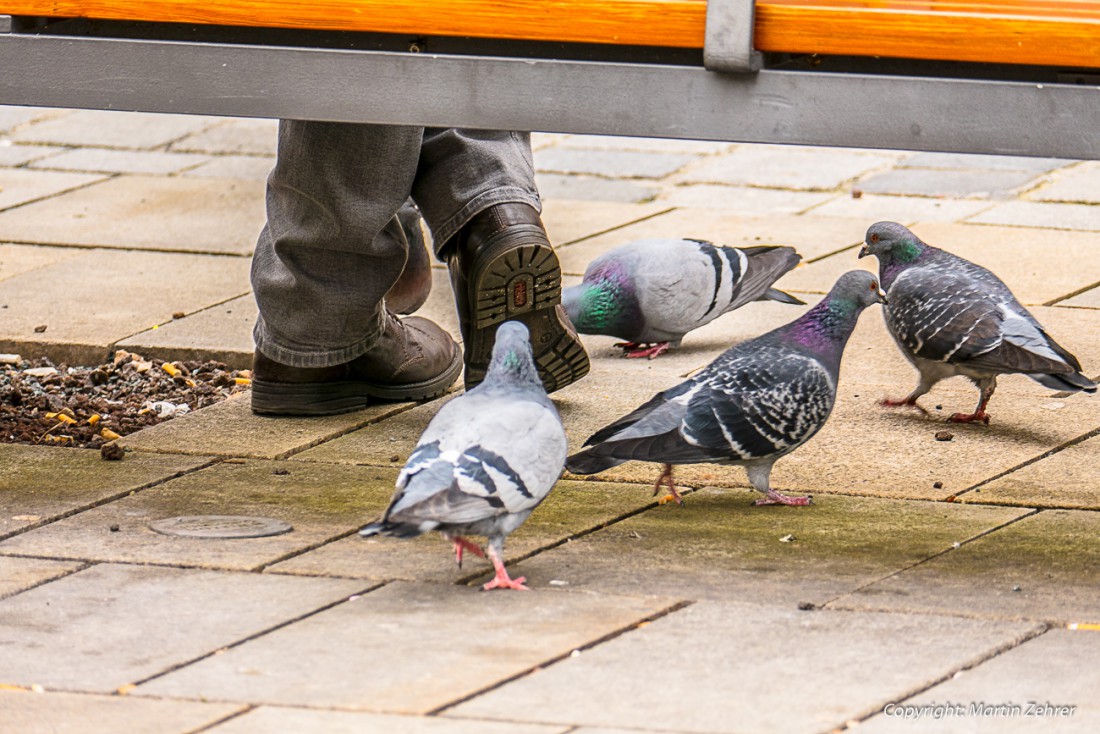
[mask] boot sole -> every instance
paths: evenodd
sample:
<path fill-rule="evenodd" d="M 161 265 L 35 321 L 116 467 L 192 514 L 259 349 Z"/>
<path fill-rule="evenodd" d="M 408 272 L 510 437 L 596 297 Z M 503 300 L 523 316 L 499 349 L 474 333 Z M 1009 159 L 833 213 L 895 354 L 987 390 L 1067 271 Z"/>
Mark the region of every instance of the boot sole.
<path fill-rule="evenodd" d="M 559 306 L 561 298 L 561 271 L 557 255 L 548 244 L 531 243 L 509 248 L 495 255 L 491 253 L 474 263 L 467 301 L 471 306 L 465 348 L 466 369 L 465 384 L 469 390 L 483 380 L 489 364 L 497 326 L 507 320 L 518 320 L 527 326 L 539 375 L 547 392 L 552 392 L 576 381 L 588 373 L 590 366 L 588 357 L 578 337 L 571 331 Z"/>
<path fill-rule="evenodd" d="M 334 415 L 362 409 L 377 403 L 427 400 L 444 395 L 457 379 L 462 370 L 462 357 L 457 349 L 451 363 L 443 373 L 427 381 L 401 385 L 379 385 L 361 381 L 346 381 L 319 383 L 282 383 L 252 380 L 251 411 L 258 415 L 314 416 Z"/>

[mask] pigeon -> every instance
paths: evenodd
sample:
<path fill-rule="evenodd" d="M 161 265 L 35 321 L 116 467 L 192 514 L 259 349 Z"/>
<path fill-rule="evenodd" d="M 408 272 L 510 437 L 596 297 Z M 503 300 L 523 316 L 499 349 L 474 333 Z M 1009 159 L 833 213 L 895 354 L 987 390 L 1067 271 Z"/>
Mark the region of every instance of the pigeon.
<path fill-rule="evenodd" d="M 990 422 L 986 408 L 995 390 L 998 374 L 1021 373 L 1054 390 L 1095 393 L 1097 384 L 1082 374 L 1078 359 L 1057 343 L 996 275 L 985 268 L 923 242 L 907 228 L 895 222 L 879 222 L 870 226 L 858 257 L 877 255 L 882 283 L 890 303 L 883 310 L 886 326 L 902 352 L 919 372 L 919 384 L 905 399 L 881 401 L 886 406 L 920 407 L 916 401 L 941 380 L 958 375 L 967 376 L 980 390 L 979 402 L 973 413 L 953 413 L 948 422 Z"/>
<path fill-rule="evenodd" d="M 527 327 L 513 320 L 498 327 L 485 381 L 443 406 L 429 424 L 398 477 L 397 490 L 382 519 L 359 530 L 361 537 L 379 534 L 406 538 L 437 530 L 454 545 L 457 564 L 461 565 L 463 550 L 484 558 L 484 550 L 464 536 L 474 534 L 488 537 L 487 552 L 497 574 L 481 588 L 527 590 L 524 577 L 510 579 L 503 562 L 504 538 L 519 527 L 544 499 L 560 477 L 567 451 L 566 435 L 557 410 L 547 396 L 537 373 Z"/>
<path fill-rule="evenodd" d="M 614 345 L 624 349 L 624 356 L 653 358 L 678 345 L 686 334 L 753 300 L 770 300 L 800 305 L 804 302 L 771 286 L 802 260 L 792 247 L 768 246 L 741 248 L 724 247 L 696 239 L 647 239 L 625 243 L 589 263 L 581 283 L 563 291 L 562 304 L 579 333 L 613 336 L 627 341 Z"/>
<path fill-rule="evenodd" d="M 770 486 L 770 473 L 776 460 L 801 446 L 825 424 L 834 405 L 842 353 L 860 314 L 868 305 L 886 302 L 874 274 L 855 270 L 841 276 L 827 296 L 796 320 L 752 340 L 735 345 L 694 376 L 676 386 L 658 394 L 632 412 L 595 433 L 585 444 L 586 448 L 566 459 L 566 469 L 575 474 L 593 474 L 632 460 L 664 463 L 654 488 L 655 495 L 666 482 L 672 499 L 683 504 L 672 480 L 672 464 L 714 463 L 743 465 L 754 488 L 766 495 L 754 504 L 809 505 L 810 497 L 787 497 Z"/>

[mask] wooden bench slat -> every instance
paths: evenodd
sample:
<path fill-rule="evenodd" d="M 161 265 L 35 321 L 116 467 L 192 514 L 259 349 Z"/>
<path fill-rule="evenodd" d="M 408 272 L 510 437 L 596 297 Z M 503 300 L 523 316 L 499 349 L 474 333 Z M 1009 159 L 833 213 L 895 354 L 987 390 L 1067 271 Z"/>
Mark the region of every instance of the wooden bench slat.
<path fill-rule="evenodd" d="M 387 0 L 215 0 L 201 4 L 188 0 L 10 0 L 0 0 L 0 13 L 225 25 L 383 32 L 416 35 L 443 35 L 530 40 L 702 48 L 705 35 L 706 0 Z M 761 51 L 848 55 L 1100 68 L 1100 0 L 757 0 L 754 45 Z"/>

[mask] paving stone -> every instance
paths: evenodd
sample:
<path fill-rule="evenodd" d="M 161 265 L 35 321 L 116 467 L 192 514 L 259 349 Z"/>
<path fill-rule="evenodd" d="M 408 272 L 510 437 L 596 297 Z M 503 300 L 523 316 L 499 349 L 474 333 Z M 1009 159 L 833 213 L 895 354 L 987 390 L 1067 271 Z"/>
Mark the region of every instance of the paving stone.
<path fill-rule="evenodd" d="M 216 360 L 236 369 L 251 368 L 254 349 L 252 331 L 258 312 L 254 296 L 250 293 L 171 321 L 152 329 L 145 330 L 117 343 L 118 347 L 144 356 L 168 361 L 183 360 Z"/>
<path fill-rule="evenodd" d="M 540 151 L 535 160 L 536 170 L 543 173 L 587 174 L 613 178 L 638 178 L 657 179 L 665 177 L 699 158 L 699 156 L 688 154 L 645 152 L 626 150 L 583 150 L 563 148 L 548 148 Z"/>
<path fill-rule="evenodd" d="M 67 562 L 33 558 L 17 558 L 0 556 L 0 598 L 16 594 L 26 589 L 68 574 L 81 568 L 83 564 L 78 562 Z"/>
<path fill-rule="evenodd" d="M 875 175 L 860 182 L 858 188 L 869 193 L 910 195 L 957 198 L 969 197 L 982 199 L 1011 197 L 1037 180 L 1037 173 L 1030 171 L 996 170 L 942 170 L 911 168 L 906 169 L 899 168 Z"/>
<path fill-rule="evenodd" d="M 773 215 L 765 217 L 749 217 L 726 214 L 710 209 L 675 209 L 560 249 L 558 253 L 564 272 L 581 276 L 589 262 L 610 249 L 634 239 L 665 237 L 688 237 L 709 240 L 719 244 L 737 247 L 774 244 L 795 246 L 806 262 L 861 243 L 868 225 L 867 221 L 838 218 L 815 218 L 804 216 Z"/>
<path fill-rule="evenodd" d="M 332 575 L 379 580 L 435 581 L 457 583 L 473 578 L 472 583 L 483 583 L 492 575 L 492 566 L 486 561 L 468 555 L 461 570 L 454 563 L 451 546 L 434 532 L 413 540 L 381 537 L 366 539 L 353 535 L 267 568 L 271 572 L 313 575 Z M 507 538 L 504 557 L 509 565 L 517 558 L 566 541 L 577 535 L 612 522 L 618 518 L 654 503 L 649 488 L 630 485 L 561 481 L 521 528 Z M 381 501 L 370 503 L 370 521 L 380 516 L 391 498 L 395 473 Z M 548 573 L 528 576 L 528 584 L 535 589 L 547 589 L 556 577 L 550 568 Z M 326 470 L 321 466 L 309 470 L 323 474 Z M 297 472 L 296 466 L 305 462 L 293 461 L 291 471 Z M 368 507 L 364 501 L 357 506 Z M 355 517 L 350 510 L 347 518 Z"/>
<path fill-rule="evenodd" d="M 541 216 L 552 242 L 559 247 L 589 237 L 644 221 L 658 213 L 669 210 L 665 205 L 597 201 L 589 201 L 547 197 L 544 201 L 544 206 Z"/>
<path fill-rule="evenodd" d="M 182 137 L 210 126 L 217 118 L 187 115 L 143 113 L 97 110 L 78 110 L 57 118 L 44 121 L 11 133 L 10 137 L 15 141 L 77 146 L 90 146 L 137 149 L 148 149 L 164 146 Z"/>
<path fill-rule="evenodd" d="M 658 202 L 680 207 L 720 209 L 726 213 L 752 216 L 770 212 L 796 215 L 836 197 L 835 193 L 797 191 L 703 184 L 690 184 L 676 187 L 665 187 L 657 198 Z"/>
<path fill-rule="evenodd" d="M 832 190 L 857 177 L 888 166 L 897 159 L 898 155 L 825 148 L 762 145 L 758 146 L 742 146 L 730 153 L 706 158 L 674 178 L 672 183 L 714 183 L 803 190 Z"/>
<path fill-rule="evenodd" d="M 1029 199 L 1041 201 L 1057 201 L 1087 204 L 1100 204 L 1100 163 L 1093 161 L 1079 163 L 1071 169 L 1058 172 L 1052 183 L 1031 193 Z"/>
<path fill-rule="evenodd" d="M 569 175 L 550 173 L 538 173 L 536 177 L 536 185 L 543 199 L 567 199 L 581 201 L 589 201 L 631 203 L 649 202 L 657 196 L 660 190 L 657 186 L 649 186 L 634 180 L 600 178 L 593 176 Z"/>
<path fill-rule="evenodd" d="M 232 119 L 220 120 L 217 124 L 190 135 L 172 144 L 171 150 L 189 152 L 275 156 L 277 144 L 278 120 L 265 119 Z"/>
<path fill-rule="evenodd" d="M 102 180 L 102 176 L 68 173 L 34 171 L 23 169 L 0 169 L 0 212 L 19 206 L 18 210 L 0 213 L 0 239 L 23 240 L 30 242 L 38 241 L 35 237 L 31 236 L 25 238 L 11 235 L 3 226 L 4 219 L 17 216 L 25 221 L 27 231 L 33 231 L 35 227 L 48 224 L 40 221 L 35 221 L 34 213 L 28 213 L 31 207 L 25 205 L 29 202 L 46 198 Z"/>
<path fill-rule="evenodd" d="M 265 182 L 274 165 L 274 159 L 269 157 L 234 155 L 221 155 L 210 159 L 198 166 L 183 173 L 184 177 L 247 179 Z"/>
<path fill-rule="evenodd" d="M 60 147 L 32 145 L 12 145 L 11 141 L 0 139 L 0 167 L 12 167 L 21 166 L 29 162 L 45 158 L 67 150 Z"/>
<path fill-rule="evenodd" d="M 134 175 L 118 177 L 97 185 L 0 214 L 0 239 L 47 244 L 61 244 L 249 255 L 265 220 L 263 184 L 258 181 L 174 178 Z M 0 169 L 0 186 L 6 177 L 15 174 L 37 177 L 52 177 L 42 182 L 55 181 L 54 187 L 65 188 L 95 180 L 87 175 Z M 68 177 L 69 183 L 62 187 L 57 177 Z"/>
<path fill-rule="evenodd" d="M 570 727 L 495 722 L 465 721 L 435 717 L 384 715 L 360 712 L 309 710 L 262 706 L 209 730 L 213 734 L 269 734 L 280 731 L 298 734 L 362 734 L 367 731 L 389 734 L 563 734 L 573 731 Z"/>
<path fill-rule="evenodd" d="M 1051 630 L 903 702 L 903 706 L 961 705 L 963 713 L 945 716 L 934 725 L 939 727 L 949 726 L 952 732 L 1009 734 L 1040 731 L 1062 733 L 1079 732 L 1083 734 L 1100 730 L 1100 704 L 1094 692 L 1100 688 L 1100 679 L 1095 662 L 1100 654 L 1100 635 L 1064 630 Z M 891 732 L 913 732 L 919 724 L 899 716 L 879 715 L 859 724 L 861 734 L 887 734 Z M 1043 712 L 1048 703 L 1057 706 L 1067 705 L 1076 708 L 1069 716 L 1043 715 L 1028 706 L 1037 703 Z M 997 706 L 1004 703 L 1019 707 L 1006 709 L 1007 715 L 983 715 L 971 711 L 971 706 Z M 927 712 L 923 720 L 929 725 L 931 717 Z"/>
<path fill-rule="evenodd" d="M 502 592 L 489 595 L 467 588 L 397 582 L 334 607 L 140 686 L 133 694 L 340 708 L 388 713 L 425 713 L 494 685 L 670 608 L 673 600 L 621 596 L 577 594 L 547 590 L 527 594 Z M 304 657 L 311 661 L 307 667 L 299 663 Z"/>
<path fill-rule="evenodd" d="M 208 458 L 130 454 L 121 462 L 106 462 L 101 459 L 99 451 L 53 447 L 0 444 L 0 519 L 0 537 L 6 537 L 17 531 L 48 522 L 138 489 L 173 477 L 202 465 Z"/>
<path fill-rule="evenodd" d="M 804 601 L 819 605 L 946 551 L 952 546 L 1026 514 L 1029 510 L 836 496 L 818 496 L 810 508 L 755 507 L 750 492 L 705 488 L 686 495 L 683 508 L 671 504 L 657 507 L 519 562 L 512 571 L 533 578 L 552 578 L 574 591 L 625 593 L 644 588 L 648 593 L 689 598 L 747 601 L 793 607 Z M 649 487 L 637 487 L 636 491 L 649 497 Z"/>
<path fill-rule="evenodd" d="M 984 503 L 1006 503 L 1039 507 L 1064 507 L 1088 509 L 1100 509 L 1100 487 L 1096 480 L 1097 467 L 1100 467 L 1100 437 L 1095 437 L 1069 447 L 983 486 L 980 493 L 968 493 L 959 499 L 966 501 L 978 501 Z M 1100 428 L 1100 417 L 1095 421 Z"/>
<path fill-rule="evenodd" d="M 794 609 L 702 602 L 447 710 L 445 716 L 561 723 L 684 732 L 729 732 L 828 731 L 923 686 L 1029 633 L 1031 624 L 952 619 L 951 625 L 933 617 L 873 613 L 803 612 Z M 803 684 L 790 683 L 794 668 Z M 655 687 L 675 694 L 653 695 Z"/>
<path fill-rule="evenodd" d="M 650 152 L 664 152 L 694 154 L 710 154 L 726 152 L 735 146 L 731 143 L 716 141 L 687 140 L 673 139 L 575 134 L 564 136 L 556 143 L 563 148 L 619 150 L 626 150 Z"/>
<path fill-rule="evenodd" d="M 1051 171 L 1074 163 L 1074 160 L 1020 156 L 965 154 L 955 153 L 921 152 L 899 160 L 896 165 L 899 168 L 981 169 L 988 170 L 1010 170 L 1029 171 L 1041 173 Z"/>
<path fill-rule="evenodd" d="M 4 133 L 14 128 L 31 122 L 69 114 L 71 111 L 48 108 L 23 107 L 0 105 L 0 133 Z"/>
<path fill-rule="evenodd" d="M 1002 203 L 971 218 L 970 222 L 980 224 L 990 224 L 1063 230 L 1100 231 L 1100 209 L 1093 205 L 1081 204 L 1041 203 L 1024 201 L 1013 201 Z"/>
<path fill-rule="evenodd" d="M 89 148 L 79 148 L 33 163 L 30 167 L 36 169 L 49 169 L 99 173 L 156 174 L 162 175 L 176 173 L 195 166 L 207 160 L 206 156 L 186 154 L 167 153 L 159 151 L 143 151 L 139 152 Z"/>
<path fill-rule="evenodd" d="M 337 579 L 308 578 L 142 566 L 100 564 L 0 602 L 5 623 L 0 629 L 0 642 L 6 653 L 0 660 L 0 680 L 19 686 L 40 685 L 47 689 L 108 693 L 215 651 L 361 591 L 363 582 Z"/>
<path fill-rule="evenodd" d="M 1044 510 L 938 557 L 837 600 L 837 607 L 948 613 L 985 617 L 1042 619 L 1061 624 L 1081 622 L 1097 623 L 1100 606 L 1100 548 L 1095 541 L 1100 528 L 1100 515 L 1092 511 Z"/>
<path fill-rule="evenodd" d="M 146 564 L 145 563 L 240 570 L 252 570 L 356 529 L 379 516 L 391 500 L 397 470 L 356 467 L 297 464 L 288 469 L 286 462 L 263 462 L 223 463 L 179 478 L 8 539 L 0 545 L 0 553 Z M 288 523 L 294 530 L 280 535 L 245 539 L 193 538 L 157 533 L 148 524 L 171 517 L 217 515 L 264 517 Z M 440 566 L 445 562 L 445 549 L 441 548 Z M 333 574 L 322 568 L 320 575 Z"/>
<path fill-rule="evenodd" d="M 116 734 L 124 730 L 130 734 L 188 734 L 209 725 L 242 709 L 237 705 L 179 701 L 163 701 L 125 697 L 49 692 L 43 694 L 0 690 L 0 710 L 4 710 L 4 725 L 21 734 Z"/>
<path fill-rule="evenodd" d="M 946 221 L 959 221 L 983 211 L 991 206 L 990 202 L 961 199 L 936 199 L 908 196 L 864 194 L 857 198 L 847 195 L 838 196 L 824 204 L 812 209 L 811 216 L 838 216 L 864 220 L 868 223 L 885 220 L 897 221 L 909 226 L 915 222 Z"/>
<path fill-rule="evenodd" d="M 65 260 L 80 256 L 83 252 L 69 248 L 42 246 L 0 244 L 0 281 L 25 273 Z"/>
<path fill-rule="evenodd" d="M 1058 302 L 1058 306 L 1065 306 L 1083 308 L 1100 309 L 1100 287 L 1095 287 L 1081 293 L 1073 298 Z"/>
<path fill-rule="evenodd" d="M 97 249 L 0 281 L 0 303 L 9 305 L 0 324 L 0 351 L 22 353 L 29 357 L 42 355 L 71 364 L 97 364 L 107 357 L 114 343 L 157 324 L 170 322 L 174 312 L 191 312 L 247 292 L 249 260 L 242 258 L 213 258 L 190 254 L 103 250 Z M 48 326 L 44 332 L 35 331 L 41 325 Z M 76 309 L 72 304 L 86 304 Z"/>

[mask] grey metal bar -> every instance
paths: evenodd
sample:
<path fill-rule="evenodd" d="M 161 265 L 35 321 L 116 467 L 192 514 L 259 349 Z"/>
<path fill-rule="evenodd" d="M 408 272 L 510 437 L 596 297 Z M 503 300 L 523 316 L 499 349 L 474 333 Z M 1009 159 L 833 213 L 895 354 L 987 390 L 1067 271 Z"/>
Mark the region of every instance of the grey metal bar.
<path fill-rule="evenodd" d="M 708 0 L 706 9 L 705 26 L 704 67 L 709 70 L 720 72 L 743 73 L 755 72 L 761 68 L 762 54 L 753 50 L 753 39 L 755 0 Z"/>
<path fill-rule="evenodd" d="M 262 117 L 698 139 L 1100 159 L 1100 86 L 763 70 L 754 75 L 717 74 L 689 66 L 480 57 L 219 44 L 142 41 L 0 33 L 0 104 L 53 106 Z"/>

